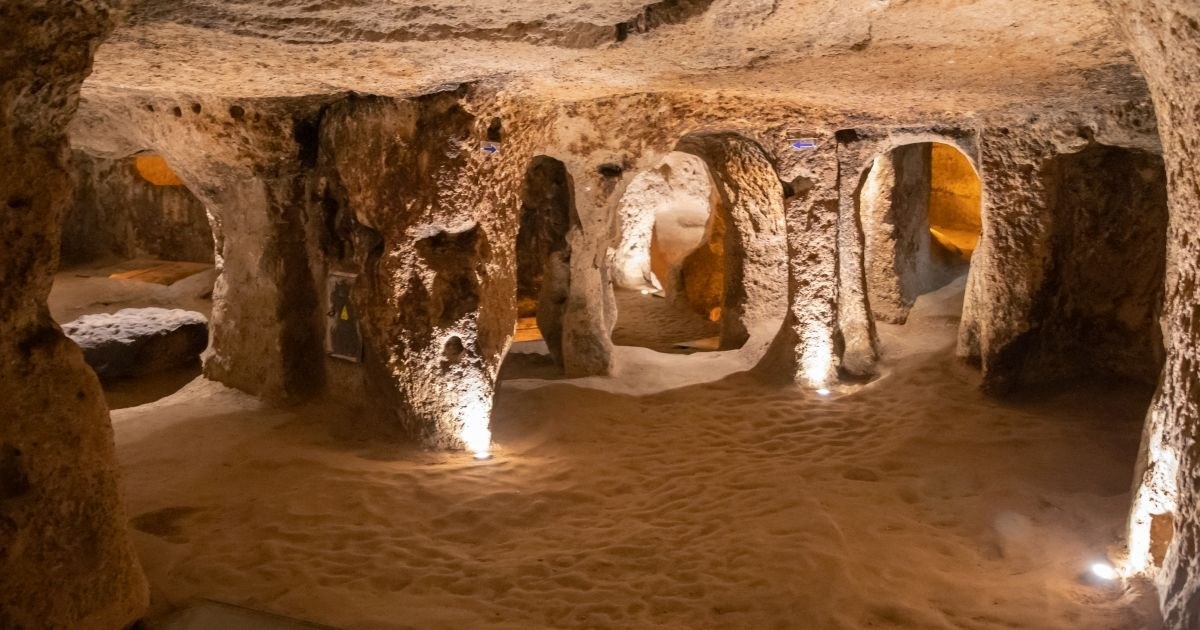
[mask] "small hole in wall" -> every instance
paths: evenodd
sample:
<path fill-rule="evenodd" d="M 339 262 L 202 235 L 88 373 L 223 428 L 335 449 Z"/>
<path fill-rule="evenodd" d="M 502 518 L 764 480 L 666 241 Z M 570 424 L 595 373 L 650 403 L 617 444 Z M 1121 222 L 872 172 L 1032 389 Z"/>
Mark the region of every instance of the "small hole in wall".
<path fill-rule="evenodd" d="M 7 206 L 12 209 L 23 209 L 31 207 L 31 201 L 29 198 L 22 196 L 12 196 L 7 199 Z"/>
<path fill-rule="evenodd" d="M 854 129 L 843 129 L 835 132 L 835 138 L 838 143 L 846 144 L 854 142 L 860 139 L 858 132 Z"/>
<path fill-rule="evenodd" d="M 145 109 L 149 112 L 153 113 L 155 110 L 154 106 L 151 104 L 145 104 Z"/>
<path fill-rule="evenodd" d="M 465 348 L 460 337 L 456 336 L 452 336 L 446 343 L 444 347 L 443 354 L 444 358 L 450 362 L 456 362 L 462 357 L 465 352 Z"/>
<path fill-rule="evenodd" d="M 502 142 L 502 122 L 499 117 L 495 117 L 491 121 L 487 130 L 487 140 L 491 142 Z"/>
<path fill-rule="evenodd" d="M 245 117 L 245 112 L 244 108 L 238 105 L 232 105 L 229 109 L 229 113 L 232 118 L 236 120 L 241 120 Z"/>
<path fill-rule="evenodd" d="M 791 181 L 781 181 L 783 187 L 785 199 L 789 199 L 806 194 L 815 186 L 813 180 L 803 176 L 799 176 Z"/>
<path fill-rule="evenodd" d="M 613 178 L 620 177 L 624 170 L 621 165 L 614 163 L 605 163 L 598 166 L 597 171 L 603 176 Z"/>
<path fill-rule="evenodd" d="M 196 114 L 200 114 L 202 110 L 202 106 L 198 103 L 193 103 L 191 106 L 191 111 Z"/>
<path fill-rule="evenodd" d="M 182 109 L 177 106 L 173 108 L 172 112 L 175 117 L 182 117 Z"/>

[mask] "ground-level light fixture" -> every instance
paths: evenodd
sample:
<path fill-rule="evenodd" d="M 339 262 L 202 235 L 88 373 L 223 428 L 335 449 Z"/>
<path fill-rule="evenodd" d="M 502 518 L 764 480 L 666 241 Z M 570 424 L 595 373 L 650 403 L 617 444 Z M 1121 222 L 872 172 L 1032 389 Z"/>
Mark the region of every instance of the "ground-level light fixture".
<path fill-rule="evenodd" d="M 1106 562 L 1097 562 L 1092 564 L 1090 568 L 1091 572 L 1094 576 L 1106 581 L 1112 581 L 1121 577 L 1121 575 L 1116 568 Z"/>

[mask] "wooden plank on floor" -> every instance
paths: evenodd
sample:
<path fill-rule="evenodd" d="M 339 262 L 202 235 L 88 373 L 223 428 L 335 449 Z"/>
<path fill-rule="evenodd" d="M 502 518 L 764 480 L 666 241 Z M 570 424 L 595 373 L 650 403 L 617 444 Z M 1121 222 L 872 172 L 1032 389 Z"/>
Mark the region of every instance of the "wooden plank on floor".
<path fill-rule="evenodd" d="M 516 324 L 513 341 L 515 342 L 534 341 L 541 340 L 542 336 L 538 327 L 535 316 L 534 317 L 519 318 Z"/>
<path fill-rule="evenodd" d="M 213 266 L 205 263 L 170 261 L 137 260 L 120 264 L 109 269 L 108 278 L 125 279 L 159 284 L 168 286 L 182 279 L 209 269 Z"/>

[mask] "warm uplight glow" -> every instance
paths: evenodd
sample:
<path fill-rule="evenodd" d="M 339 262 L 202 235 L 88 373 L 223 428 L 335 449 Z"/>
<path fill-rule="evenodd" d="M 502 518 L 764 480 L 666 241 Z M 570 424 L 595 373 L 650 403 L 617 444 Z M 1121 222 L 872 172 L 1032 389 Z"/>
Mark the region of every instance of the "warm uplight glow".
<path fill-rule="evenodd" d="M 821 396 L 827 396 L 831 393 L 829 389 L 827 388 L 820 388 L 816 390 L 816 393 Z"/>
<path fill-rule="evenodd" d="M 469 418 L 463 428 L 461 436 L 466 449 L 474 453 L 475 459 L 488 459 L 490 455 L 491 434 L 488 425 L 488 418 L 487 413 L 473 414 L 475 418 Z"/>
<path fill-rule="evenodd" d="M 1107 581 L 1111 581 L 1116 579 L 1120 576 L 1117 570 L 1107 563 L 1098 562 L 1091 565 L 1091 571 L 1095 576 Z"/>
<path fill-rule="evenodd" d="M 491 408 L 491 390 L 482 379 L 470 388 L 471 392 L 460 405 L 456 413 L 461 423 L 461 427 L 459 437 L 465 449 L 473 453 L 476 459 L 482 460 L 490 458 L 491 433 L 489 428 Z"/>
<path fill-rule="evenodd" d="M 1149 574 L 1153 567 L 1151 527 L 1155 516 L 1175 512 L 1178 490 L 1176 481 L 1179 465 L 1177 452 L 1166 442 L 1163 419 L 1158 409 L 1152 409 L 1149 418 L 1150 434 L 1148 439 L 1146 468 L 1134 497 L 1128 528 L 1128 554 L 1121 566 L 1121 573 L 1126 576 Z"/>
<path fill-rule="evenodd" d="M 180 186 L 184 184 L 173 171 L 162 156 L 150 154 L 136 156 L 134 161 L 135 169 L 146 181 L 159 186 Z"/>
<path fill-rule="evenodd" d="M 815 388 L 825 388 L 832 371 L 832 350 L 828 343 L 821 341 L 815 341 L 807 344 L 802 362 L 803 376 L 808 385 Z"/>

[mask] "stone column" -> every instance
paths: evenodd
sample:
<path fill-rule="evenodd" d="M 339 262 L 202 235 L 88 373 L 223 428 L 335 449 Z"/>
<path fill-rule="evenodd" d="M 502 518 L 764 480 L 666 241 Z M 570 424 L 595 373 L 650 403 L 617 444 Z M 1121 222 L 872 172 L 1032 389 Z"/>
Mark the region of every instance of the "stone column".
<path fill-rule="evenodd" d="M 836 381 L 840 352 L 837 343 L 838 249 L 838 171 L 836 143 L 830 134 L 821 138 L 817 148 L 804 152 L 787 150 L 779 158 L 779 172 L 790 188 L 785 198 L 785 225 L 788 244 L 788 307 L 783 326 L 755 370 L 769 379 L 800 383 L 812 387 L 824 387 Z"/>
<path fill-rule="evenodd" d="M 121 502 L 110 420 L 97 378 L 84 363 L 80 349 L 64 337 L 45 306 L 58 260 L 61 226 L 70 189 L 66 127 L 77 106 L 80 85 L 90 69 L 92 53 L 114 24 L 121 3 L 101 1 L 83 2 L 16 2 L 0 6 L 0 113 L 0 204 L 0 398 L 0 585 L 0 628 L 122 628 L 136 620 L 148 604 L 148 589 L 127 532 L 127 519 Z"/>

